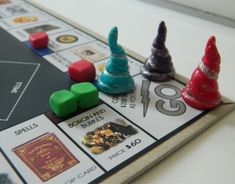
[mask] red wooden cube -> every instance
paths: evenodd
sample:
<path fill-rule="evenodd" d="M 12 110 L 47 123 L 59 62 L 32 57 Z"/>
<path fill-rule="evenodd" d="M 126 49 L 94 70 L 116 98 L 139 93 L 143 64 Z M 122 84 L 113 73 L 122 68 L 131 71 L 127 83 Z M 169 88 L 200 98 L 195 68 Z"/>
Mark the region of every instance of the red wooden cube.
<path fill-rule="evenodd" d="M 81 60 L 80 60 L 71 64 L 68 69 L 68 72 L 71 78 L 76 81 L 79 82 L 86 82 L 93 81 L 95 79 L 96 75 L 96 70 L 94 64 L 84 59 L 83 59 Z"/>
<path fill-rule="evenodd" d="M 43 48 L 47 47 L 49 40 L 47 33 L 43 32 L 38 32 L 30 34 L 29 40 L 33 48 Z"/>

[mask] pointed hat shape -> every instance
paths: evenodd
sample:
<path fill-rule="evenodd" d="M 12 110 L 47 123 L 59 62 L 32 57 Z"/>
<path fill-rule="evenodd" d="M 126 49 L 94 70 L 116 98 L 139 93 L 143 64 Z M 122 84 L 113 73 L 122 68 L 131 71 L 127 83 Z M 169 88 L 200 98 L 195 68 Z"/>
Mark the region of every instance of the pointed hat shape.
<path fill-rule="evenodd" d="M 158 34 L 156 38 L 153 43 L 153 47 L 160 50 L 160 49 L 165 48 L 165 44 L 166 38 L 167 29 L 164 21 L 160 21 L 162 22 L 159 24 L 158 30 Z"/>
<path fill-rule="evenodd" d="M 126 55 L 124 49 L 117 43 L 118 37 L 118 29 L 116 26 L 112 28 L 109 34 L 108 38 L 108 42 L 110 47 L 111 53 L 115 56 L 124 56 Z"/>
<path fill-rule="evenodd" d="M 217 72 L 219 72 L 220 68 L 220 55 L 217 49 L 216 44 L 216 38 L 213 36 L 211 36 L 208 40 L 205 50 L 205 53 L 202 60 L 204 65 L 206 65 L 207 66 L 209 70 Z"/>

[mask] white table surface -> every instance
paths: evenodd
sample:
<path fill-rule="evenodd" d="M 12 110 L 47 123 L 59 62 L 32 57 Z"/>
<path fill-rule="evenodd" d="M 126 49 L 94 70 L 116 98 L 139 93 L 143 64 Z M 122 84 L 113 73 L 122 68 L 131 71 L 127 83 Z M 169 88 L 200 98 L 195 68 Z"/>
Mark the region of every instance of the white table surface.
<path fill-rule="evenodd" d="M 33 0 L 66 17 L 90 29 L 103 36 L 107 36 L 111 27 L 115 25 L 119 27 L 119 43 L 124 46 L 146 57 L 150 54 L 150 48 L 153 40 L 157 32 L 158 25 L 161 20 L 165 20 L 168 30 L 167 40 L 166 44 L 172 57 L 177 72 L 189 78 L 192 72 L 201 60 L 207 40 L 210 35 L 215 35 L 217 39 L 217 45 L 222 58 L 221 63 L 221 70 L 219 80 L 220 90 L 223 95 L 235 100 L 235 87 L 234 83 L 235 77 L 235 32 L 234 28 L 228 27 L 197 18 L 181 13 L 160 7 L 146 1 L 136 0 L 101 0 L 97 1 L 87 0 Z M 158 184 L 221 184 L 235 184 L 235 112 L 232 112 L 208 130 L 168 157 L 136 179 L 133 183 Z"/>

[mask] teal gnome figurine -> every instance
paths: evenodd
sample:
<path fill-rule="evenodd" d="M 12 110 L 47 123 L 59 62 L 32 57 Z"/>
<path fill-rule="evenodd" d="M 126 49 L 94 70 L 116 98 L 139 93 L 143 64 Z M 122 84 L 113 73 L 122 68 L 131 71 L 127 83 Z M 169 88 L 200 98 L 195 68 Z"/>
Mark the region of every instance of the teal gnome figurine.
<path fill-rule="evenodd" d="M 126 54 L 123 48 L 117 43 L 118 35 L 118 31 L 117 27 L 113 27 L 110 32 L 108 37 L 108 41 L 111 52 L 111 55 L 106 65 L 104 70 L 101 75 L 98 81 L 97 85 L 100 90 L 101 91 L 108 94 L 124 94 L 129 92 L 133 90 L 134 88 L 134 81 L 132 77 L 130 76 L 128 68 L 128 60 L 126 56 Z"/>

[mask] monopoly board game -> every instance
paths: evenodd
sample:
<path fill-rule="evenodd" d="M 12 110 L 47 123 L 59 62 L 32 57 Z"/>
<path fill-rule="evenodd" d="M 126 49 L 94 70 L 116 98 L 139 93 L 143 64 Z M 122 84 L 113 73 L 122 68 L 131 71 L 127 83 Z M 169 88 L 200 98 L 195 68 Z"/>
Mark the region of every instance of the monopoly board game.
<path fill-rule="evenodd" d="M 141 68 L 145 59 L 128 50 L 129 70 L 135 82 L 135 91 L 125 95 L 109 95 L 99 92 L 99 103 L 93 108 L 86 110 L 80 110 L 66 118 L 58 118 L 50 109 L 48 105 L 49 96 L 55 91 L 61 89 L 67 89 L 76 82 L 71 80 L 67 73 L 68 66 L 75 61 L 82 59 L 86 59 L 94 63 L 97 71 L 97 78 L 101 73 L 100 68 L 105 65 L 110 55 L 110 51 L 105 39 L 86 29 L 54 13 L 50 14 L 43 8 L 22 0 L 0 0 L 0 36 L 1 40 L 0 51 L 0 173 L 0 183 L 59 183 L 63 184 L 82 183 L 120 183 L 129 181 L 149 168 L 231 111 L 235 106 L 233 102 L 225 98 L 219 106 L 213 110 L 201 111 L 188 106 L 181 98 L 181 89 L 185 86 L 187 79 L 177 74 L 175 78 L 167 82 L 158 83 L 147 80 L 141 74 Z M 104 148 L 95 153 L 92 146 L 86 144 L 81 140 L 102 129 L 114 129 L 119 133 L 118 140 L 111 139 Z M 35 49 L 30 46 L 28 39 L 30 34 L 39 31 L 45 31 L 49 36 L 49 44 L 47 49 Z"/>

